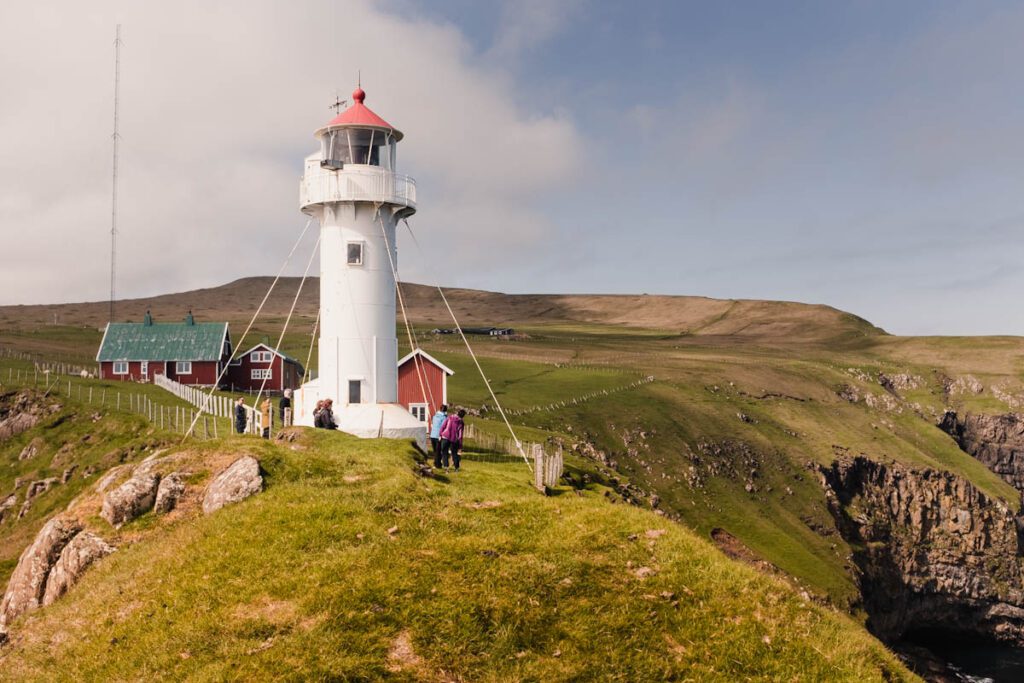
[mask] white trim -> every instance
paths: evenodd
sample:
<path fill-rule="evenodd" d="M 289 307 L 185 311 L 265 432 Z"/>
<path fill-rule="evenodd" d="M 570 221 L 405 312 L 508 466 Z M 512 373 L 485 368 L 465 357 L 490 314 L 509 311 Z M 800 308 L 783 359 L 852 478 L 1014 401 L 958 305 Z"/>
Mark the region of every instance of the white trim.
<path fill-rule="evenodd" d="M 420 418 L 420 421 L 425 423 L 429 422 L 430 416 L 428 415 L 429 405 L 426 403 L 419 402 L 421 403 L 409 403 L 408 408 L 409 412 L 415 416 L 416 416 L 414 409 L 421 409 L 423 418 Z"/>
<path fill-rule="evenodd" d="M 176 376 L 181 376 L 183 375 L 188 376 L 192 375 L 192 361 L 175 361 L 175 372 Z M 182 366 L 187 366 L 187 372 L 181 369 Z"/>
<path fill-rule="evenodd" d="M 273 375 L 272 368 L 252 368 L 250 372 L 250 380 L 273 380 Z"/>
<path fill-rule="evenodd" d="M 148 379 L 149 373 L 149 361 L 140 361 L 140 375 L 144 378 Z"/>
<path fill-rule="evenodd" d="M 103 362 L 100 360 L 100 356 L 102 353 L 104 344 L 107 337 L 108 331 L 109 333 L 110 322 L 108 322 L 105 327 L 103 336 L 95 360 L 98 362 Z"/>
<path fill-rule="evenodd" d="M 260 348 L 266 349 L 266 350 L 283 359 L 288 360 L 288 357 L 279 351 L 262 342 L 252 347 L 243 353 L 237 355 L 236 358 L 243 358 L 249 356 L 254 351 Z"/>
<path fill-rule="evenodd" d="M 111 361 L 112 365 L 112 374 L 119 376 L 128 375 L 130 371 L 130 361 Z M 118 366 L 120 365 L 124 367 L 122 372 L 118 372 Z"/>
<path fill-rule="evenodd" d="M 262 351 L 251 351 L 248 355 L 251 363 L 272 363 L 275 356 L 274 352 L 261 350 Z"/>
<path fill-rule="evenodd" d="M 430 362 L 446 373 L 448 376 L 454 375 L 454 371 L 449 368 L 445 365 L 429 354 L 421 349 L 416 349 L 402 358 L 397 362 L 397 366 L 400 367 L 408 361 L 415 355 L 419 354 L 426 360 Z"/>
<path fill-rule="evenodd" d="M 228 338 L 228 331 L 229 323 L 225 322 L 224 325 L 224 330 L 220 347 L 220 352 L 216 361 L 220 362 L 224 355 L 224 345 Z M 229 359 L 231 356 L 229 353 Z"/>

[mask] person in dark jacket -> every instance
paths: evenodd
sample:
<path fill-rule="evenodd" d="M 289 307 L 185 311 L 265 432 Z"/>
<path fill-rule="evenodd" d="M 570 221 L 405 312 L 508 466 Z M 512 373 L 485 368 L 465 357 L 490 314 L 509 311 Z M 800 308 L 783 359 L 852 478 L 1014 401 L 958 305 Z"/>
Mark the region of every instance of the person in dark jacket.
<path fill-rule="evenodd" d="M 239 397 L 235 403 L 234 412 L 235 431 L 240 434 L 245 433 L 247 420 L 243 397 Z"/>
<path fill-rule="evenodd" d="M 312 414 L 313 418 L 313 425 L 316 429 L 321 427 L 320 420 L 320 415 L 323 409 L 324 400 L 318 400 L 316 404 Z"/>
<path fill-rule="evenodd" d="M 279 403 L 280 415 L 280 424 L 282 428 L 285 427 L 291 426 L 292 414 L 291 412 L 286 413 L 286 409 L 290 411 L 292 404 L 291 398 L 292 394 L 291 389 L 285 389 L 282 397 Z"/>
<path fill-rule="evenodd" d="M 315 427 L 326 429 L 337 429 L 337 425 L 334 420 L 332 408 L 333 404 L 332 399 L 326 399 L 323 404 L 322 408 L 315 423 Z"/>
<path fill-rule="evenodd" d="M 449 457 L 457 473 L 460 469 L 460 454 L 463 438 L 465 410 L 460 409 L 456 415 L 449 415 L 442 425 L 440 432 L 441 442 L 440 446 L 442 454 L 443 465 L 446 471 L 449 467 Z"/>

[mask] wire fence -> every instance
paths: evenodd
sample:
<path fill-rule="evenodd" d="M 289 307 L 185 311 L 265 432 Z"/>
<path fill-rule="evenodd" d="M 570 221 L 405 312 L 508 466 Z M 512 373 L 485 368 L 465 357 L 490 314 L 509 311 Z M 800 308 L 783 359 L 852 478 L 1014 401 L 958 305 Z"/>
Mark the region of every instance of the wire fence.
<path fill-rule="evenodd" d="M 208 392 L 202 388 L 182 384 L 163 375 L 156 375 L 153 382 L 156 386 L 165 390 L 179 398 L 202 410 L 205 406 L 205 413 L 215 418 L 227 418 L 233 425 L 237 405 L 231 397 L 225 396 L 208 396 Z M 244 433 L 257 434 L 263 434 L 263 417 L 261 413 L 250 406 L 242 404 L 246 416 Z"/>
<path fill-rule="evenodd" d="M 479 430 L 475 425 L 468 423 L 464 428 L 463 438 L 467 449 L 463 454 L 464 459 L 472 461 L 495 462 L 520 462 L 522 457 L 519 448 L 513 439 Z M 533 442 L 520 442 L 523 451 L 533 463 L 534 477 L 534 485 L 540 490 L 556 486 L 562 475 L 564 468 L 564 458 L 561 444 L 545 444 Z"/>
<path fill-rule="evenodd" d="M 507 415 L 520 416 L 540 412 L 549 412 L 568 407 L 582 404 L 597 398 L 609 396 L 613 394 L 636 389 L 655 381 L 654 375 L 650 375 L 629 384 L 609 389 L 604 389 L 584 394 L 568 399 L 547 404 L 536 405 L 521 409 L 510 409 L 506 410 Z"/>

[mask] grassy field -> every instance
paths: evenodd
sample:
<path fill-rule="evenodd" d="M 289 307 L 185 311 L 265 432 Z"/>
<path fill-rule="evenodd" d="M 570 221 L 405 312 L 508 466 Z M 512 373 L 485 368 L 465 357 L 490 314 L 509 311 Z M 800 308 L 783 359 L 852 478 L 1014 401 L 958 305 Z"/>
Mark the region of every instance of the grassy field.
<path fill-rule="evenodd" d="M 1003 413 L 1024 405 L 1024 341 L 1018 338 L 905 338 L 889 335 L 858 317 L 826 307 L 777 302 L 719 301 L 694 297 L 515 296 L 455 289 L 449 296 L 460 318 L 467 323 L 512 325 L 522 336 L 511 341 L 479 337 L 471 340 L 495 392 L 519 432 L 532 440 L 561 439 L 574 463 L 601 480 L 631 484 L 658 498 L 661 511 L 704 536 L 721 527 L 739 539 L 753 554 L 775 565 L 814 595 L 843 609 L 854 609 L 858 599 L 848 547 L 835 533 L 814 468 L 846 453 L 952 471 L 967 477 L 988 494 L 1019 506 L 1018 492 L 964 453 L 935 425 L 945 408 Z M 0 308 L 0 344 L 30 352 L 88 359 L 94 354 L 103 304 Z M 444 324 L 435 291 L 407 285 L 406 296 L 421 345 L 457 372 L 448 385 L 451 402 L 474 409 L 488 408 L 487 419 L 472 418 L 483 430 L 503 433 L 486 386 L 456 336 L 429 334 L 431 327 Z M 123 303 L 125 315 L 140 318 L 148 306 L 159 319 L 177 319 L 191 305 L 202 320 L 231 320 L 233 333 L 239 334 L 268 282 L 253 278 L 215 289 Z M 285 351 L 304 361 L 308 352 L 316 300 L 313 286 L 300 305 L 301 322 L 285 337 Z M 268 303 L 268 317 L 258 323 L 255 334 L 276 340 L 296 283 L 289 281 Z M 912 377 L 907 388 L 889 391 L 880 384 L 879 373 Z M 586 453 L 598 452 L 609 465 L 581 458 Z M 654 382 L 622 389 L 648 375 Z"/>
<path fill-rule="evenodd" d="M 562 488 L 549 498 L 535 493 L 522 463 L 469 463 L 459 475 L 424 480 L 413 473 L 416 454 L 401 442 L 356 440 L 343 434 L 307 431 L 291 444 L 245 436 L 169 445 L 138 416 L 110 414 L 93 424 L 88 406 L 73 398 L 62 400 L 63 425 L 97 434 L 96 442 L 131 452 L 132 461 L 160 446 L 188 461 L 194 486 L 202 486 L 210 472 L 242 453 L 258 456 L 267 481 L 264 493 L 205 517 L 191 500 L 167 517 L 144 516 L 114 532 L 95 516 L 96 498 L 83 497 L 70 510 L 120 548 L 93 568 L 64 599 L 13 624 L 11 642 L 0 650 L 0 681 L 138 680 L 544 680 L 824 680 L 879 681 L 914 680 L 901 664 L 849 617 L 801 597 L 789 585 L 726 558 L 693 532 L 642 509 L 609 503 L 599 485 L 578 492 Z M 0 445 L 0 463 L 16 461 L 18 443 Z M 35 524 L 20 520 L 0 525 L 3 535 Z M 24 436 L 31 440 L 58 428 L 47 422 Z M 74 492 L 69 489 L 52 508 L 62 507 Z"/>

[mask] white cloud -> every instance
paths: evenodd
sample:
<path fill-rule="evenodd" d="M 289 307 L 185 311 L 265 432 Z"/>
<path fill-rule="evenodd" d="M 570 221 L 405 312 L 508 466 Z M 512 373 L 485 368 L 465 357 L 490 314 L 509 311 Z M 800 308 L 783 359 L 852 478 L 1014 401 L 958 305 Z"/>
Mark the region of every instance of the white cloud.
<path fill-rule="evenodd" d="M 508 255 L 529 248 L 549 230 L 539 204 L 572 180 L 581 163 L 581 142 L 572 121 L 519 97 L 512 69 L 476 59 L 463 36 L 452 26 L 387 14 L 372 3 L 315 1 L 285 5 L 269 1 L 209 3 L 194 0 L 172 4 L 43 2 L 0 8 L 0 186 L 0 231 L 4 246 L 0 271 L 0 303 L 104 299 L 108 289 L 113 41 L 114 24 L 123 23 L 121 209 L 120 214 L 119 293 L 145 295 L 219 283 L 236 277 L 275 272 L 305 221 L 296 205 L 302 157 L 315 147 L 311 132 L 331 116 L 326 104 L 338 87 L 346 98 L 360 69 L 368 105 L 405 132 L 398 164 L 420 182 L 420 213 L 412 220 L 428 259 L 404 257 L 404 277 L 433 279 L 440 272 L 481 271 L 492 265 L 469 258 L 499 249 Z M 434 265 L 445 254 L 452 262 Z"/>

